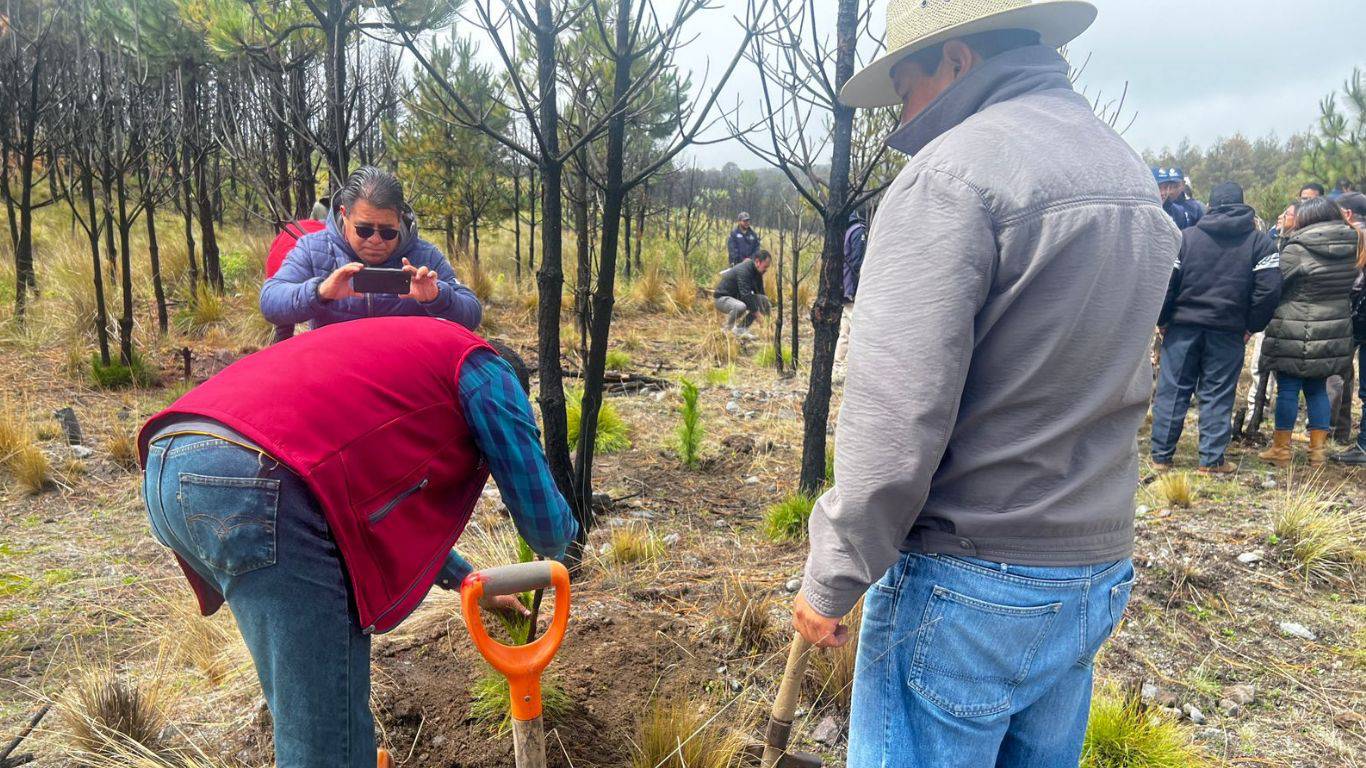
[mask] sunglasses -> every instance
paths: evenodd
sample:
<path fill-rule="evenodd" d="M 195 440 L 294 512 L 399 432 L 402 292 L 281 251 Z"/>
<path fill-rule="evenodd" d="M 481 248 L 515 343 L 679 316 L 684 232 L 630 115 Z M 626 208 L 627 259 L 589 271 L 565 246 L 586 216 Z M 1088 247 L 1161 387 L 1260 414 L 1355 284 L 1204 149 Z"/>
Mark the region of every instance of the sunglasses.
<path fill-rule="evenodd" d="M 364 240 L 368 240 L 376 234 L 378 234 L 381 240 L 387 242 L 391 241 L 398 237 L 400 233 L 398 229 L 378 227 L 370 225 L 363 225 L 357 224 L 353 226 L 357 236 Z"/>

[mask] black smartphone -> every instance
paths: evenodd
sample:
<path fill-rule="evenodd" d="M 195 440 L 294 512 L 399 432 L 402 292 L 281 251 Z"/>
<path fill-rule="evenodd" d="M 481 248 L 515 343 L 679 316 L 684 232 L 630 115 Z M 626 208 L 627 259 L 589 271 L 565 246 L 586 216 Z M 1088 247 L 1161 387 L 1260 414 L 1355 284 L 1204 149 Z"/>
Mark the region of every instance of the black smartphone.
<path fill-rule="evenodd" d="M 365 267 L 351 277 L 352 289 L 358 293 L 407 294 L 411 289 L 411 274 L 402 269 Z"/>

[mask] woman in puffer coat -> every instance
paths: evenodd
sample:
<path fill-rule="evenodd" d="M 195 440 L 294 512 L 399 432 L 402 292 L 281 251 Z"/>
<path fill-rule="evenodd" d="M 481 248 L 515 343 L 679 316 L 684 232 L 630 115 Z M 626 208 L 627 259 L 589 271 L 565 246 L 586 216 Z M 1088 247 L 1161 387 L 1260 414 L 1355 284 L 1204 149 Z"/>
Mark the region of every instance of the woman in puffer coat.
<path fill-rule="evenodd" d="M 1272 447 L 1258 455 L 1264 460 L 1284 466 L 1292 460 L 1291 435 L 1298 413 L 1300 395 L 1303 391 L 1308 411 L 1310 438 L 1309 458 L 1311 465 L 1325 462 L 1331 412 L 1325 381 L 1352 365 L 1353 339 L 1350 295 L 1357 272 L 1356 265 L 1363 246 L 1361 234 L 1349 225 L 1337 204 L 1325 197 L 1302 201 L 1295 211 L 1295 229 L 1284 239 L 1280 255 L 1283 285 L 1280 303 L 1268 328 L 1262 348 L 1261 369 L 1276 372 L 1278 391 L 1275 412 L 1275 433 Z"/>

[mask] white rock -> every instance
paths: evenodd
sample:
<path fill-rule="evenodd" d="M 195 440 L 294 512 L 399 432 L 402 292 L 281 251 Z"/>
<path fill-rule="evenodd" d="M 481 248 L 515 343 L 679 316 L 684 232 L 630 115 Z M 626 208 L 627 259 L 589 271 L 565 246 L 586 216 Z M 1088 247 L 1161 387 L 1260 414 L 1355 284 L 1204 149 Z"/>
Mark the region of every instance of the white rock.
<path fill-rule="evenodd" d="M 653 398 L 656 402 L 662 402 L 666 396 L 667 392 L 662 390 L 654 393 Z"/>
<path fill-rule="evenodd" d="M 674 547 L 680 542 L 680 536 L 676 533 L 668 533 L 661 540 L 664 545 L 668 547 Z"/>
<path fill-rule="evenodd" d="M 746 485 L 755 485 L 759 484 L 760 480 L 757 476 L 750 476 L 745 478 L 743 482 Z"/>
<path fill-rule="evenodd" d="M 816 742 L 824 744 L 828 746 L 833 744 L 838 740 L 840 733 L 839 723 L 832 716 L 827 716 L 821 720 L 812 733 L 812 737 Z"/>
<path fill-rule="evenodd" d="M 1149 682 L 1144 682 L 1141 687 L 1140 696 L 1141 700 L 1146 701 L 1152 701 L 1156 699 L 1160 690 L 1156 684 Z"/>
<path fill-rule="evenodd" d="M 1188 703 L 1184 705 L 1183 710 L 1188 718 L 1194 723 L 1198 725 L 1205 723 L 1206 719 L 1203 713 L 1193 704 Z"/>
<path fill-rule="evenodd" d="M 71 447 L 72 454 L 78 459 L 87 459 L 94 455 L 94 450 L 83 445 L 75 445 Z"/>
<path fill-rule="evenodd" d="M 1273 479 L 1268 478 L 1261 483 L 1261 488 L 1265 490 L 1272 490 L 1277 488 L 1277 482 Z"/>
<path fill-rule="evenodd" d="M 731 398 L 737 401 L 743 399 L 744 395 L 743 391 L 734 388 L 731 392 Z"/>
<path fill-rule="evenodd" d="M 1289 636 L 1313 642 L 1317 640 L 1316 634 L 1303 625 L 1295 622 L 1279 622 L 1278 626 L 1281 632 Z"/>
<path fill-rule="evenodd" d="M 1150 506 L 1144 505 L 1139 505 L 1135 510 L 1135 517 L 1142 517 L 1148 514 L 1151 510 Z"/>
<path fill-rule="evenodd" d="M 1238 562 L 1248 565 L 1254 564 L 1263 560 L 1265 555 L 1259 550 L 1240 554 L 1237 558 Z"/>
<path fill-rule="evenodd" d="M 1238 717 L 1241 713 L 1241 706 L 1237 703 L 1228 698 L 1219 700 L 1218 706 L 1220 710 L 1225 716 L 1232 717 Z"/>
<path fill-rule="evenodd" d="M 802 583 L 800 579 L 795 578 L 785 582 L 785 590 L 790 593 L 795 593 L 800 590 L 801 584 Z"/>
<path fill-rule="evenodd" d="M 734 414 L 739 414 L 741 411 L 739 404 L 734 401 L 731 401 L 726 404 L 725 409 L 727 413 Z"/>

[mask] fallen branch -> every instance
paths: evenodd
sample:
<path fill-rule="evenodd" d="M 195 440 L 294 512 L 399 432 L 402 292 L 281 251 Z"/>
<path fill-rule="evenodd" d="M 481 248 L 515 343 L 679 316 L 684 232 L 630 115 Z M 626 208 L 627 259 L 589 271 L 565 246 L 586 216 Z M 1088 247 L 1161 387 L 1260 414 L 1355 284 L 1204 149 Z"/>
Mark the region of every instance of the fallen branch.
<path fill-rule="evenodd" d="M 20 755 L 12 755 L 18 746 L 28 737 L 43 718 L 47 715 L 51 708 L 51 704 L 47 704 L 40 709 L 14 739 L 0 753 L 0 768 L 12 768 L 32 762 L 35 758 L 34 754 L 28 753 Z"/>

